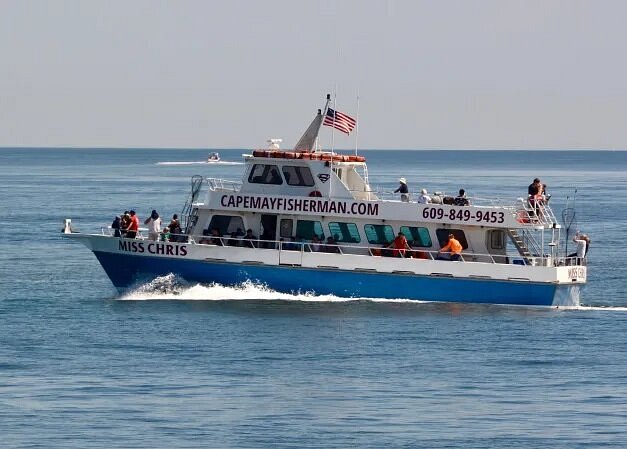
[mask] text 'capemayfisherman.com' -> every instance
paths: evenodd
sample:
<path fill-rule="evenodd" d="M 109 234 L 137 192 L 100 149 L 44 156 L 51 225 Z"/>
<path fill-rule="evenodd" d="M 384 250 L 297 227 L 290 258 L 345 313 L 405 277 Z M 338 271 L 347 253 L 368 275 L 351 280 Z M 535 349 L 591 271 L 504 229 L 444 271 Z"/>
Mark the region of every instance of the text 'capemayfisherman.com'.
<path fill-rule="evenodd" d="M 229 208 L 245 209 L 266 210 L 281 212 L 308 212 L 320 214 L 330 213 L 335 214 L 371 216 L 378 216 L 379 212 L 379 204 L 375 203 L 341 201 L 317 198 L 284 198 L 260 197 L 244 195 L 223 195 L 220 202 L 222 207 Z"/>

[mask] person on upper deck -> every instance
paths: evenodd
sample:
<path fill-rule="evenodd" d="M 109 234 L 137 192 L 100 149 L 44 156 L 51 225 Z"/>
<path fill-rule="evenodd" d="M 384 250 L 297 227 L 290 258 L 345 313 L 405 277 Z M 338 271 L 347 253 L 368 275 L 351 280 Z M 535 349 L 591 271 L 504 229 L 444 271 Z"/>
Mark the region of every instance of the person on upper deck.
<path fill-rule="evenodd" d="M 448 237 L 448 243 L 438 251 L 438 259 L 442 260 L 446 260 L 457 261 L 461 260 L 461 255 L 463 248 L 460 242 L 455 238 L 454 234 L 450 233 Z"/>
<path fill-rule="evenodd" d="M 401 201 L 405 202 L 409 202 L 409 191 L 406 180 L 403 176 L 399 180 L 399 187 L 393 192 L 396 193 L 401 193 Z"/>
<path fill-rule="evenodd" d="M 470 205 L 469 201 L 466 196 L 465 190 L 463 188 L 459 190 L 459 194 L 458 195 L 454 200 L 454 205 L 459 206 L 468 206 Z"/>
<path fill-rule="evenodd" d="M 427 204 L 431 203 L 432 199 L 431 198 L 428 194 L 427 189 L 423 188 L 421 191 L 421 195 L 418 197 L 417 202 L 423 204 Z"/>
<path fill-rule="evenodd" d="M 541 194 L 541 190 L 542 186 L 541 182 L 539 178 L 535 178 L 532 183 L 528 186 L 528 194 L 530 198 L 535 196 L 539 194 Z"/>

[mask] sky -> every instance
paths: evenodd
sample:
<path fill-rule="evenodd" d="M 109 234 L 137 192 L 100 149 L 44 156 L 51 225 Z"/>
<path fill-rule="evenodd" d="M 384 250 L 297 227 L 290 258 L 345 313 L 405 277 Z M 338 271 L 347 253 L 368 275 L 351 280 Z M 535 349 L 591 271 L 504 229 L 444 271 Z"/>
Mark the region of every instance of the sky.
<path fill-rule="evenodd" d="M 627 1 L 496 0 L 492 1 L 329 0 L 199 1 L 120 0 L 93 1 L 0 0 L 0 147 L 264 148 L 267 138 L 283 138 L 285 149 L 294 145 L 330 92 L 334 96 L 338 110 L 358 118 L 359 130 L 347 137 L 336 131 L 333 144 L 336 148 L 401 149 L 627 149 Z M 321 135 L 323 147 L 332 144 L 329 127 Z"/>

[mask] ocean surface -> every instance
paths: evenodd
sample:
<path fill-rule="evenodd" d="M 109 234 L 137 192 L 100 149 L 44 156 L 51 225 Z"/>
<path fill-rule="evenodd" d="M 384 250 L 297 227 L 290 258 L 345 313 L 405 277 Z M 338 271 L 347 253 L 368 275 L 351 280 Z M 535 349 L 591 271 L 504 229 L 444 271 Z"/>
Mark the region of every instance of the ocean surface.
<path fill-rule="evenodd" d="M 540 177 L 553 197 L 550 203 L 558 216 L 567 205 L 577 208 L 573 228 L 590 234 L 589 281 L 583 292 L 582 308 L 575 310 L 428 303 L 280 294 L 251 283 L 233 289 L 218 285 L 188 285 L 173 277 L 161 278 L 123 295 L 117 294 L 92 254 L 82 245 L 59 238 L 64 218 L 72 217 L 75 230 L 97 232 L 123 210 L 134 208 L 143 220 L 154 207 L 165 217 L 180 212 L 190 190 L 190 178 L 193 174 L 239 179 L 241 164 L 199 164 L 211 150 L 31 149 L 0 149 L 0 395 L 0 447 L 5 448 L 472 448 L 627 448 L 627 152 L 366 151 L 371 185 L 392 192 L 403 175 L 413 190 L 456 192 L 462 186 L 472 197 L 511 199 L 524 196 L 531 179 Z M 221 150 L 222 160 L 240 163 L 243 150 Z"/>

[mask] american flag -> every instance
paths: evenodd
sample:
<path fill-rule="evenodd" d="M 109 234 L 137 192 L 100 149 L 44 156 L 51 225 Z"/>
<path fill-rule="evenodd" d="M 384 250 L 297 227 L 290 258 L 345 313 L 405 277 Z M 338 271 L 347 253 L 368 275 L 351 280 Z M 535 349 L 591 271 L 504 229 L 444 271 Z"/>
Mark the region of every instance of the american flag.
<path fill-rule="evenodd" d="M 324 118 L 323 125 L 331 126 L 349 135 L 356 125 L 356 120 L 349 116 L 345 114 L 334 110 L 328 107 L 326 114 Z"/>

